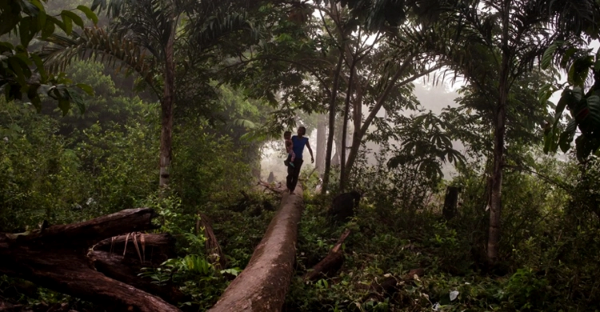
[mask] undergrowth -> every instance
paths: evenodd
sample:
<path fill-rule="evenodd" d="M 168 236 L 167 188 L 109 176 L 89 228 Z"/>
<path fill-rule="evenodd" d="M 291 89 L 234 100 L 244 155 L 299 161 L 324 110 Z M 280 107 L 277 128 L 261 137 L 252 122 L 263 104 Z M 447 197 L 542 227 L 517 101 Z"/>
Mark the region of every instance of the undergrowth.
<path fill-rule="evenodd" d="M 376 191 L 357 185 L 366 191 L 354 218 L 344 224 L 331 224 L 326 213 L 332 197 L 323 196 L 307 205 L 300 227 L 297 256 L 297 269 L 284 311 L 581 311 L 598 311 L 600 229 L 594 205 L 589 203 L 598 198 L 593 186 L 599 173 L 597 164 L 590 165 L 586 173 L 560 172 L 553 161 L 548 160 L 542 167 L 564 183 L 572 183 L 575 187 L 568 189 L 532 176 L 519 173 L 508 173 L 505 177 L 502 249 L 503 253 L 499 263 L 490 268 L 485 261 L 485 248 L 488 215 L 486 211 L 485 188 L 477 171 L 465 168 L 452 183 L 463 188 L 456 218 L 446 221 L 441 213 L 444 184 L 432 186 L 424 181 L 419 183 L 407 168 L 388 171 L 388 175 L 395 175 L 395 184 L 380 184 L 375 175 L 362 174 L 375 179 L 367 182 L 378 186 Z M 303 281 L 302 276 L 325 256 L 345 229 L 353 230 L 343 247 L 345 258 L 344 264 L 337 274 L 311 282 Z M 415 197 L 422 191 L 440 194 L 435 199 L 411 206 L 396 204 L 409 202 L 404 196 Z M 384 294 L 375 286 L 387 278 L 394 278 L 398 284 L 393 291 Z M 423 269 L 423 276 L 408 276 L 412 269 Z M 403 193 L 395 191 L 397 187 L 404 187 Z"/>

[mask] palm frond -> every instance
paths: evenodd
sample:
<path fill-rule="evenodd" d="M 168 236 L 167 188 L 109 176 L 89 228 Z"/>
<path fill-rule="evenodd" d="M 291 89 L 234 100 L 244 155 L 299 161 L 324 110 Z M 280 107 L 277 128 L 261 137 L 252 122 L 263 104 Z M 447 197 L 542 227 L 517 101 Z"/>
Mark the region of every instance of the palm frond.
<path fill-rule="evenodd" d="M 43 49 L 41 56 L 44 60 L 44 64 L 48 71 L 55 72 L 64 71 L 67 66 L 75 59 L 91 59 L 95 61 L 99 61 L 119 70 L 125 69 L 128 73 L 135 72 L 139 74 L 145 81 L 153 86 L 157 86 L 152 74 L 157 65 L 155 59 L 147 53 L 145 49 L 137 45 L 133 41 L 119 37 L 101 28 L 92 27 L 90 28 L 85 28 L 81 34 L 73 33 L 73 38 L 63 36 L 55 34 L 45 40 L 53 44 Z"/>

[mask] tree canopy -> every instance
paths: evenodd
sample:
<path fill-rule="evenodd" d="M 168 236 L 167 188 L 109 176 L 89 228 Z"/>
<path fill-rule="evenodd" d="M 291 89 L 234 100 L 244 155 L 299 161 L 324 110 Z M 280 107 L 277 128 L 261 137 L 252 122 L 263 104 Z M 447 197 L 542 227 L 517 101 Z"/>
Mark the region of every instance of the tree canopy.
<path fill-rule="evenodd" d="M 600 73 L 598 55 L 600 5 L 597 1 L 507 0 L 316 1 L 160 0 L 17 0 L 0 3 L 0 255 L 0 310 L 45 311 L 137 310 L 142 311 L 194 311 L 238 309 L 251 311 L 546 311 L 595 310 L 600 299 L 599 234 Z M 303 126 L 316 158 L 312 164 L 305 150 L 296 146 L 294 168 L 282 134 Z M 289 186 L 298 178 L 296 191 Z"/>

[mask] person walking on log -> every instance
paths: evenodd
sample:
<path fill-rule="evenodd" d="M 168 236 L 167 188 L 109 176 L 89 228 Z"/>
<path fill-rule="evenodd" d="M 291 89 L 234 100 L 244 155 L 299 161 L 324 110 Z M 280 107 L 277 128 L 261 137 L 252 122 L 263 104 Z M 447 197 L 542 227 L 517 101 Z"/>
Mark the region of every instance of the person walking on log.
<path fill-rule="evenodd" d="M 313 151 L 312 150 L 309 143 L 308 138 L 304 137 L 306 130 L 305 126 L 300 126 L 297 131 L 297 135 L 292 136 L 293 147 L 293 151 L 295 155 L 295 158 L 293 162 L 294 166 L 288 166 L 288 174 L 286 178 L 286 183 L 289 190 L 290 194 L 294 194 L 293 192 L 297 184 L 300 171 L 303 161 L 302 157 L 303 157 L 304 146 L 308 147 L 311 157 L 311 163 L 314 163 Z"/>

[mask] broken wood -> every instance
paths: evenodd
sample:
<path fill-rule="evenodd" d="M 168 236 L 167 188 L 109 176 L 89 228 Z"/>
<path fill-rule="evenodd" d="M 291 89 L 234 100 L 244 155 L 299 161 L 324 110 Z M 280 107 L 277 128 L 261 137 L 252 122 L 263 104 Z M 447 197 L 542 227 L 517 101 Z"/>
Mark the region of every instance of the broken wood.
<path fill-rule="evenodd" d="M 291 280 L 294 264 L 296 249 L 297 230 L 303 208 L 302 195 L 302 188 L 298 184 L 294 194 L 283 194 L 281 206 L 273 218 L 263 238 L 256 248 L 247 266 L 243 271 L 227 288 L 217 303 L 209 311 L 215 312 L 234 311 L 281 311 Z"/>
<path fill-rule="evenodd" d="M 151 224 L 151 220 L 157 215 L 152 209 L 146 208 L 139 208 L 137 209 L 127 209 L 122 211 L 83 222 L 63 225 L 55 225 L 39 230 L 35 230 L 30 233 L 25 235 L 13 234 L 5 234 L 8 238 L 13 239 L 17 242 L 31 244 L 29 245 L 62 246 L 81 247 L 86 248 L 106 238 L 116 236 L 125 232 L 129 232 L 145 230 L 157 228 Z"/>
<path fill-rule="evenodd" d="M 280 183 L 276 186 L 271 184 L 267 182 L 261 181 L 259 180 L 257 184 L 258 185 L 262 186 L 265 188 L 264 191 L 269 190 L 275 193 L 279 194 L 283 193 L 288 189 L 283 188 L 281 183 Z"/>
<path fill-rule="evenodd" d="M 340 237 L 334 246 L 330 251 L 327 256 L 316 265 L 308 272 L 304 276 L 304 281 L 311 281 L 315 280 L 320 276 L 328 276 L 338 271 L 341 267 L 343 263 L 344 259 L 343 251 L 341 249 L 342 245 L 351 232 L 351 229 L 346 229 Z"/>
<path fill-rule="evenodd" d="M 419 278 L 423 276 L 424 274 L 425 273 L 423 268 L 416 268 L 418 269 L 413 269 L 408 272 L 403 278 L 403 279 L 407 281 L 411 281 Z"/>
<path fill-rule="evenodd" d="M 394 276 L 388 276 L 381 280 L 377 279 L 370 285 L 369 292 L 363 299 L 363 301 L 383 301 L 386 297 L 390 297 L 397 291 L 398 281 Z"/>
<path fill-rule="evenodd" d="M 140 262 L 149 264 L 158 265 L 171 258 L 175 258 L 175 238 L 169 234 L 158 234 L 134 232 L 123 235 L 115 236 L 101 241 L 92 247 L 94 251 L 103 251 L 122 255 L 126 253 L 123 257 L 140 259 Z"/>
<path fill-rule="evenodd" d="M 41 286 L 65 293 L 121 311 L 180 311 L 176 307 L 169 304 L 162 299 L 129 285 L 106 276 L 92 267 L 86 254 L 91 246 L 109 237 L 131 232 L 149 230 L 157 227 L 150 221 L 157 215 L 151 208 L 126 209 L 110 215 L 83 222 L 64 225 L 55 225 L 28 233 L 12 234 L 0 233 L 0 273 L 29 280 Z"/>
<path fill-rule="evenodd" d="M 199 213 L 200 218 L 197 222 L 196 227 L 196 233 L 199 233 L 201 227 L 204 229 L 204 234 L 206 238 L 205 246 L 208 257 L 211 261 L 216 270 L 220 270 L 226 268 L 227 264 L 227 261 L 223 252 L 220 246 L 212 228 L 210 220 L 206 215 Z"/>

